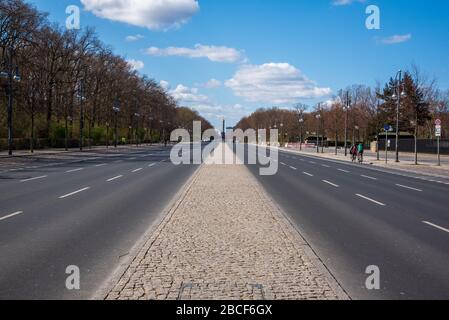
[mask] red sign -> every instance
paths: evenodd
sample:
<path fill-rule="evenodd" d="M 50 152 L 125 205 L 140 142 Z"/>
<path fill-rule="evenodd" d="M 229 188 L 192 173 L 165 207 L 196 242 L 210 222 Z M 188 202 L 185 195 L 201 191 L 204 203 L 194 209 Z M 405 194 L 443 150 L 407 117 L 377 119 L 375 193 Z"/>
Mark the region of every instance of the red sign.
<path fill-rule="evenodd" d="M 437 126 L 441 126 L 441 122 L 442 123 L 440 119 L 438 119 L 435 121 L 435 125 Z"/>

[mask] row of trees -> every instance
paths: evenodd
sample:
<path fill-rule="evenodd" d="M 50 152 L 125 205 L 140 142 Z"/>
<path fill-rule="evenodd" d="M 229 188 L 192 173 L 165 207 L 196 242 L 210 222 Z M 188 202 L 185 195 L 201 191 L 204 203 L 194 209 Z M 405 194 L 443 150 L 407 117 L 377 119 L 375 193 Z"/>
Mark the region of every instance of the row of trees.
<path fill-rule="evenodd" d="M 116 124 L 120 143 L 134 140 L 159 141 L 169 138 L 168 134 L 173 128 L 188 125 L 188 120 L 198 120 L 203 122 L 203 130 L 212 126 L 195 112 L 186 108 L 178 108 L 176 101 L 157 83 L 152 79 L 139 75 L 125 59 L 113 53 L 112 49 L 100 41 L 95 32 L 89 28 L 82 30 L 67 30 L 48 21 L 46 15 L 22 0 L 0 0 L 0 70 L 2 74 L 0 98 L 4 101 L 10 101 L 15 148 L 19 148 L 26 144 L 32 148 L 37 143 L 41 146 L 69 146 L 82 145 L 85 138 L 87 145 L 109 142 L 115 138 Z M 8 108 L 1 108 L 0 115 L 0 147 L 4 147 L 8 133 Z"/>
<path fill-rule="evenodd" d="M 343 144 L 346 130 L 348 142 L 367 142 L 375 140 L 386 125 L 396 126 L 398 94 L 400 96 L 399 129 L 402 135 L 413 135 L 417 138 L 430 139 L 435 138 L 435 119 L 442 119 L 443 137 L 449 138 L 448 133 L 445 129 L 449 129 L 449 92 L 443 92 L 437 89 L 434 81 L 430 81 L 421 73 L 417 67 L 413 66 L 410 71 L 405 72 L 401 80 L 392 78 L 382 89 L 379 84 L 375 89 L 362 85 L 355 85 L 339 92 L 331 101 L 311 106 L 300 104 L 295 106 L 292 110 L 288 110 L 275 107 L 267 109 L 259 109 L 251 115 L 242 119 L 235 127 L 245 130 L 250 128 L 255 129 L 263 129 L 278 128 L 281 142 L 298 142 L 302 131 L 304 139 L 308 137 L 314 138 L 318 132 L 320 136 L 324 135 L 331 141 Z"/>

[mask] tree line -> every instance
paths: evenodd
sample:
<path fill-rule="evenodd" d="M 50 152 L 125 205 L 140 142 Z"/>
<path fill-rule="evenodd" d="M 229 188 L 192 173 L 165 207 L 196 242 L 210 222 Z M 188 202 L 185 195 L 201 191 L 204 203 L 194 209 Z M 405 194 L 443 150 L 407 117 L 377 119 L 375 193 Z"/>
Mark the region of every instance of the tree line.
<path fill-rule="evenodd" d="M 192 126 L 190 120 L 201 121 L 204 130 L 211 128 L 210 123 L 193 110 L 178 107 L 177 102 L 153 79 L 139 75 L 124 58 L 115 54 L 112 48 L 102 42 L 92 28 L 86 28 L 82 30 L 69 30 L 50 22 L 46 14 L 39 11 L 33 6 L 21 0 L 0 0 L 0 60 L 1 82 L 0 99 L 6 102 L 6 108 L 0 108 L 0 148 L 5 149 L 7 144 L 9 127 L 13 127 L 13 147 L 17 149 L 43 147 L 70 147 L 108 143 L 113 141 L 117 135 L 119 143 L 127 143 L 137 141 L 156 142 L 168 139 L 170 131 L 175 128 Z M 8 115 L 9 104 L 12 112 Z M 8 116 L 13 119 L 8 124 Z"/>
<path fill-rule="evenodd" d="M 399 120 L 399 129 L 401 136 L 415 137 L 417 139 L 435 139 L 435 119 L 442 120 L 443 138 L 449 138 L 449 91 L 445 92 L 437 88 L 435 80 L 431 80 L 422 73 L 417 66 L 412 66 L 409 71 L 404 72 L 400 80 L 393 77 L 382 88 L 379 84 L 374 88 L 363 85 L 354 85 L 340 91 L 329 101 L 311 106 L 303 104 L 297 104 L 291 109 L 284 109 L 277 107 L 259 109 L 251 115 L 240 120 L 236 127 L 243 130 L 252 129 L 264 129 L 277 128 L 280 135 L 280 142 L 299 142 L 302 131 L 304 140 L 309 137 L 314 139 L 318 132 L 319 137 L 324 136 L 333 144 L 343 145 L 346 137 L 348 143 L 364 142 L 368 143 L 377 139 L 386 126 L 390 126 L 395 130 L 397 117 Z M 399 119 L 397 116 L 398 106 L 398 95 L 399 97 Z"/>

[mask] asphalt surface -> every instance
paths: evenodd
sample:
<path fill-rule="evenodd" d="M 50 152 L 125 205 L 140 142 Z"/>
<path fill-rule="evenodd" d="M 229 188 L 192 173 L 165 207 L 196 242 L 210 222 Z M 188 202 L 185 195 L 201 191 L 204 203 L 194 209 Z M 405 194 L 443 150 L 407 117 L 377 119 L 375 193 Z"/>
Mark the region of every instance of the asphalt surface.
<path fill-rule="evenodd" d="M 114 270 L 152 223 L 156 222 L 163 210 L 198 167 L 194 165 L 174 166 L 169 159 L 170 149 L 161 147 L 103 152 L 84 156 L 80 154 L 75 157 L 35 158 L 30 169 L 30 163 L 13 168 L 9 163 L 8 170 L 0 173 L 0 299 L 89 299 Z M 66 290 L 66 268 L 70 265 L 79 266 L 81 275 L 81 291 Z"/>
<path fill-rule="evenodd" d="M 248 166 L 270 195 L 286 213 L 337 280 L 353 299 L 449 299 L 449 180 L 438 181 L 422 176 L 410 177 L 406 174 L 392 170 L 373 169 L 369 166 L 346 163 L 287 152 L 279 152 L 279 172 L 273 176 L 259 176 L 259 165 Z M 367 290 L 365 282 L 369 275 L 365 273 L 367 266 L 377 266 L 380 270 L 381 290 Z"/>

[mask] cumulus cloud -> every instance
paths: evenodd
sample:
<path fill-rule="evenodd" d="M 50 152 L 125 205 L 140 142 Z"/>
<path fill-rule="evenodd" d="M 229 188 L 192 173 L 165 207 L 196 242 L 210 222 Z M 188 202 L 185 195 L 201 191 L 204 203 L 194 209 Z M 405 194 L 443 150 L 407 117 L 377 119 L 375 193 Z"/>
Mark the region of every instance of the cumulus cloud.
<path fill-rule="evenodd" d="M 174 47 L 162 48 L 152 47 L 147 49 L 146 53 L 153 56 L 163 56 L 161 57 L 173 56 L 193 58 L 206 58 L 214 62 L 235 63 L 244 60 L 243 53 L 236 49 L 223 46 L 214 46 L 198 44 L 193 47 L 195 48 Z"/>
<path fill-rule="evenodd" d="M 142 35 L 138 34 L 136 35 L 131 35 L 126 37 L 125 40 L 128 42 L 132 42 L 140 40 L 146 38 Z"/>
<path fill-rule="evenodd" d="M 192 16 L 198 12 L 199 8 L 199 4 L 197 0 L 81 0 L 85 10 L 89 11 L 98 17 L 114 21 L 127 23 L 131 25 L 148 28 L 154 30 L 164 30 L 180 26 L 188 21 Z"/>
<path fill-rule="evenodd" d="M 382 39 L 381 42 L 384 44 L 389 45 L 403 43 L 408 41 L 412 39 L 412 35 L 411 34 L 408 34 L 404 35 L 394 35 L 390 37 Z"/>
<path fill-rule="evenodd" d="M 126 62 L 131 66 L 132 70 L 138 71 L 139 70 L 143 69 L 145 65 L 143 61 L 131 59 Z"/>
<path fill-rule="evenodd" d="M 181 84 L 179 84 L 174 90 L 170 91 L 170 93 L 173 97 L 177 101 L 182 104 L 193 104 L 191 103 L 206 105 L 210 105 L 210 103 L 209 98 L 205 95 L 199 94 L 198 89 L 196 88 L 190 88 Z"/>
<path fill-rule="evenodd" d="M 233 78 L 225 82 L 225 85 L 233 90 L 234 94 L 245 99 L 250 102 L 260 102 L 278 104 L 293 103 L 300 99 L 309 99 L 325 97 L 331 95 L 331 89 L 318 87 L 315 82 L 309 79 L 293 66 L 287 63 L 268 63 L 261 65 L 244 65 L 237 71 Z"/>
<path fill-rule="evenodd" d="M 211 89 L 219 88 L 222 84 L 222 82 L 216 79 L 211 79 L 206 83 L 202 85 L 204 88 Z"/>

